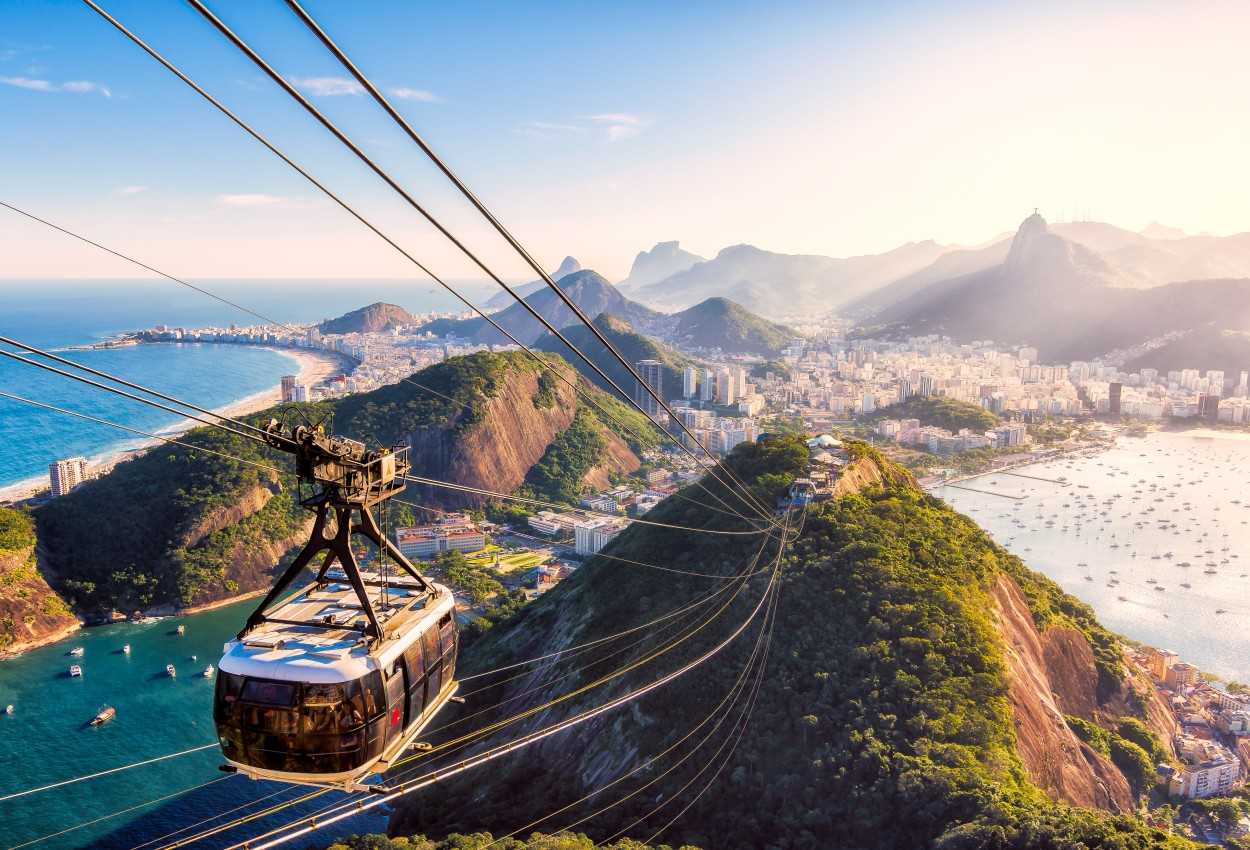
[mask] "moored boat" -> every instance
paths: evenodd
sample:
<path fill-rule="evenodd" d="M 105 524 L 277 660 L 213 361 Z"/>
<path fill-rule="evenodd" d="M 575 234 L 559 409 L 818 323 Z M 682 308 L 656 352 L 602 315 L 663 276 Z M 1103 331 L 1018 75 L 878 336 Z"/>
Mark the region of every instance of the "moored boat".
<path fill-rule="evenodd" d="M 93 726 L 99 726 L 113 719 L 116 715 L 116 711 L 113 707 L 105 705 L 101 707 L 95 716 L 89 723 Z"/>
<path fill-rule="evenodd" d="M 172 678 L 176 676 L 176 670 L 173 664 L 167 664 L 165 669 L 168 676 Z"/>
<path fill-rule="evenodd" d="M 70 677 L 80 677 L 84 674 L 80 665 L 75 664 L 70 666 L 69 671 Z"/>

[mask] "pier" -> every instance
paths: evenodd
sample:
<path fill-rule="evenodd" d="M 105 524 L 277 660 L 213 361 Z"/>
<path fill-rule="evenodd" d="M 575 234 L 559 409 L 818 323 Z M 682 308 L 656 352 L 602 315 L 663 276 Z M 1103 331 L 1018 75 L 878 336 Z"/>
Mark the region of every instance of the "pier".
<path fill-rule="evenodd" d="M 938 485 L 972 492 L 1020 501 L 1025 499 L 1026 497 L 1022 495 L 1014 495 L 970 487 L 958 484 L 945 483 L 947 484 Z"/>

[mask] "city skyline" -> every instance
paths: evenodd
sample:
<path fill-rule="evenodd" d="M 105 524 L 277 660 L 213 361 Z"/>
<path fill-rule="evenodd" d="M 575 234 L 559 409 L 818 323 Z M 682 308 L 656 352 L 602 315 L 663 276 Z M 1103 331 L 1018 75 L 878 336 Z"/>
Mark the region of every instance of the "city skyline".
<path fill-rule="evenodd" d="M 1191 232 L 1232 233 L 1250 229 L 1240 207 L 1250 181 L 1239 165 L 1247 119 L 1230 109 L 1246 78 L 1237 40 L 1248 13 L 1234 4 L 1214 4 L 1199 17 L 1157 3 L 998 9 L 968 2 L 937 11 L 900 3 L 872 11 L 801 4 L 764 14 L 748 5 L 579 9 L 550 4 L 526 13 L 449 15 L 386 3 L 369 16 L 345 15 L 326 3 L 311 9 L 520 237 L 549 266 L 568 253 L 617 281 L 636 252 L 670 238 L 705 256 L 742 241 L 780 252 L 847 256 L 880 252 L 913 240 L 975 245 L 1009 230 L 1035 205 L 1055 219 L 1092 218 L 1138 231 L 1154 220 Z M 162 265 L 199 277 L 409 277 L 410 269 L 81 5 L 25 4 L 0 11 L 0 108 L 21 118 L 2 169 L 11 201 Z M 448 277 L 480 277 L 218 37 L 188 8 L 117 2 L 107 8 L 248 118 Z M 510 280 L 533 277 L 501 247 L 283 7 L 221 3 L 217 11 L 467 238 Z M 129 269 L 14 217 L 0 232 L 9 277 L 126 277 Z"/>

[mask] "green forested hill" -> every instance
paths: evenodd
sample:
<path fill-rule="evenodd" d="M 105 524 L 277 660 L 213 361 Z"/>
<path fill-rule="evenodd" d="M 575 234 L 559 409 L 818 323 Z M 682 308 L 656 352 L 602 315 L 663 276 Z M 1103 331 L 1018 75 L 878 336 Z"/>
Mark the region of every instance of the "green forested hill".
<path fill-rule="evenodd" d="M 997 848 L 1156 848 L 1191 846 L 1135 820 L 1053 802 L 1030 780 L 1018 754 L 1003 639 L 994 617 L 993 585 L 1007 576 L 1020 582 L 1039 628 L 1058 622 L 1077 627 L 1096 646 L 1116 647 L 1086 608 L 993 543 L 974 523 L 907 483 L 906 476 L 885 475 L 886 484 L 810 507 L 798 541 L 785 552 L 768 670 L 747 732 L 724 773 L 696 800 L 705 779 L 683 788 L 720 740 L 665 777 L 670 758 L 596 799 L 594 809 L 620 801 L 579 828 L 606 838 L 671 797 L 693 805 L 662 838 L 716 848 Z M 500 762 L 488 773 L 442 784 L 438 798 L 407 802 L 392 822 L 393 831 L 512 827 L 603 785 L 684 735 L 730 689 L 749 655 L 750 632 L 730 649 L 632 706 Z M 469 649 L 461 664 L 469 673 L 616 633 L 708 593 L 710 581 L 599 558 Z M 682 532 L 634 527 L 606 550 L 613 556 L 688 571 L 729 572 L 739 568 L 759 541 L 694 537 Z M 518 695 L 537 686 L 542 699 L 557 697 L 657 645 L 658 636 L 632 652 L 610 645 L 613 657 L 557 664 L 470 701 L 469 711 L 505 698 L 512 713 L 541 697 Z M 673 654 L 679 657 L 630 673 L 627 681 L 548 710 L 524 729 L 541 726 L 647 682 L 718 640 L 747 614 L 765 585 L 758 576 L 720 624 Z M 729 463 L 767 499 L 805 467 L 806 451 L 800 439 L 780 438 L 737 448 Z M 734 519 L 671 498 L 650 515 L 656 519 L 730 529 Z M 892 469 L 879 455 L 863 446 L 857 462 Z M 649 836 L 671 813 L 630 829 L 635 837 Z M 554 822 L 552 828 L 593 810 L 575 806 Z M 1114 650 L 1098 663 L 1116 676 Z"/>
<path fill-rule="evenodd" d="M 729 354 L 751 354 L 775 358 L 797 333 L 788 327 L 765 319 L 727 298 L 712 297 L 676 314 L 675 340 L 681 345 L 705 348 L 718 348 Z"/>
<path fill-rule="evenodd" d="M 941 396 L 915 397 L 881 408 L 874 413 L 874 418 L 890 418 L 897 419 L 916 418 L 923 425 L 935 426 L 956 432 L 964 427 L 974 431 L 984 431 L 997 425 L 999 420 L 995 414 L 975 404 Z"/>
<path fill-rule="evenodd" d="M 198 428 L 180 439 L 221 454 L 211 455 L 172 445 L 157 447 L 36 511 L 40 549 L 55 585 L 77 609 L 90 615 L 147 608 L 154 605 L 186 606 L 266 587 L 277 561 L 303 538 L 309 514 L 297 506 L 290 456 L 216 429 Z M 591 411 L 576 417 L 580 402 L 573 392 L 521 352 L 480 353 L 431 366 L 413 377 L 441 397 L 408 382 L 330 402 L 277 408 L 247 418 L 258 425 L 273 415 L 326 422 L 334 432 L 384 446 L 412 440 L 423 465 L 418 471 L 438 478 L 453 474 L 472 477 L 468 483 L 509 490 L 521 484 L 529 468 L 574 418 L 605 442 L 618 437 L 636 448 L 654 446 L 655 434 L 644 418 L 589 386 L 583 387 L 628 428 Z M 475 436 L 485 427 L 491 401 L 507 394 L 509 421 L 497 430 L 524 428 L 531 447 L 528 458 L 514 446 L 498 446 L 498 439 Z M 586 468 L 559 465 L 546 471 L 551 490 L 574 490 Z M 575 379 L 573 371 L 550 354 L 551 362 Z M 284 471 L 279 474 L 220 455 Z"/>

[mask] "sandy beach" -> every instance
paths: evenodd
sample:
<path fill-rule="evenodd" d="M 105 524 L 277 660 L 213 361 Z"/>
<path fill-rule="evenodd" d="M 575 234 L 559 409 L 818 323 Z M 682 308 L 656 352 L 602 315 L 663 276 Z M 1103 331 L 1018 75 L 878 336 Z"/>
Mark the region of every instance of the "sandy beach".
<path fill-rule="evenodd" d="M 351 371 L 351 362 L 343 356 L 328 352 L 263 346 L 269 350 L 274 351 L 295 360 L 298 366 L 298 383 L 313 386 L 333 375 Z M 93 474 L 106 472 L 119 463 L 139 455 L 156 445 L 160 445 L 162 441 L 134 435 L 133 441 L 124 446 L 88 458 L 88 465 Z M 224 416 L 237 417 L 261 410 L 279 403 L 281 399 L 281 386 L 276 385 L 269 389 L 250 395 L 224 406 L 216 408 L 214 412 Z M 46 474 L 0 487 L 0 504 L 28 499 L 49 486 L 48 478 Z M 172 425 L 157 432 L 162 437 L 173 438 L 202 424 L 189 419 Z"/>

